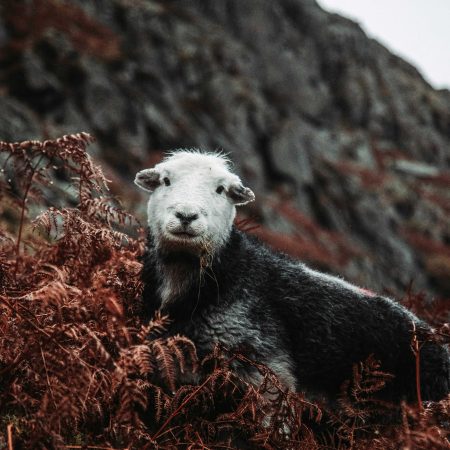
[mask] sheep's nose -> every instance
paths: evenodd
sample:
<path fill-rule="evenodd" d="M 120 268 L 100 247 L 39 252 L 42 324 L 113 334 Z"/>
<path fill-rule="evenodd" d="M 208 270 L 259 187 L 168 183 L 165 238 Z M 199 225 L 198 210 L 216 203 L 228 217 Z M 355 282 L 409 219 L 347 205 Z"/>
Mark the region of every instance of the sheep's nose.
<path fill-rule="evenodd" d="M 198 214 L 189 214 L 178 212 L 176 212 L 175 215 L 180 221 L 184 226 L 186 226 L 190 224 L 191 222 L 195 220 L 199 217 Z"/>

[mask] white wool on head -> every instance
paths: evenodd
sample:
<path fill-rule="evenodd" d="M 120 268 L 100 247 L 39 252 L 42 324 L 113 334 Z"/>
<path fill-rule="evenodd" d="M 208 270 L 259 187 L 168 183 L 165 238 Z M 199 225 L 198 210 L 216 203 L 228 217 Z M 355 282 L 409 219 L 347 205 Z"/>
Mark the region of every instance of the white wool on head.
<path fill-rule="evenodd" d="M 221 154 L 201 152 L 197 150 L 179 150 L 171 153 L 152 169 L 143 170 L 136 175 L 135 183 L 143 189 L 151 193 L 148 204 L 148 224 L 155 243 L 158 249 L 168 253 L 172 251 L 183 251 L 199 255 L 212 255 L 225 244 L 230 234 L 236 211 L 235 206 L 254 200 L 254 193 L 249 189 L 244 187 L 239 177 L 231 172 L 229 160 Z"/>

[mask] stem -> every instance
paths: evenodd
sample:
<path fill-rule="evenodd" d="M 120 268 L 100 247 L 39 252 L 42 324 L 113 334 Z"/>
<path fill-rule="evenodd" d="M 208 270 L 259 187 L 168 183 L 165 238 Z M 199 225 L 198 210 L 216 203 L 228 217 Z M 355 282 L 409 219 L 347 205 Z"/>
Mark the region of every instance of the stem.
<path fill-rule="evenodd" d="M 82 208 L 82 186 L 83 178 L 82 171 L 80 172 L 79 187 L 79 205 L 80 211 Z"/>
<path fill-rule="evenodd" d="M 413 323 L 413 330 L 412 349 L 415 357 L 416 387 L 417 400 L 418 404 L 419 411 L 423 411 L 423 407 L 421 394 L 420 371 L 420 355 L 419 340 L 417 339 L 416 328 L 415 323 Z"/>
<path fill-rule="evenodd" d="M 7 427 L 7 432 L 8 446 L 8 450 L 13 450 L 13 433 L 12 435 L 13 424 L 9 423 Z"/>
<path fill-rule="evenodd" d="M 14 278 L 16 281 L 18 268 L 19 260 L 19 256 L 20 246 L 22 235 L 23 227 L 25 212 L 25 206 L 26 200 L 29 190 L 31 186 L 31 182 L 29 182 L 27 187 L 25 191 L 24 197 L 22 201 L 21 214 L 19 228 L 18 235 L 15 252 L 16 254 L 16 261 L 14 271 Z"/>
<path fill-rule="evenodd" d="M 15 251 L 16 255 L 16 259 L 14 271 L 14 278 L 17 282 L 17 274 L 19 262 L 19 255 L 23 229 L 25 214 L 25 206 L 29 191 L 31 188 L 34 176 L 38 167 L 44 156 L 45 155 L 41 155 L 36 165 L 32 167 L 32 171 L 27 184 L 22 201 L 21 215 L 20 219 L 18 235 Z"/>
<path fill-rule="evenodd" d="M 421 394 L 420 372 L 420 356 L 419 349 L 417 349 L 417 352 L 415 356 L 416 362 L 416 386 L 417 398 L 419 410 L 422 410 L 423 408 Z"/>
<path fill-rule="evenodd" d="M 53 402 L 53 403 L 55 407 L 55 411 L 57 408 L 57 406 L 49 377 L 47 367 L 43 350 L 41 345 L 39 342 L 40 350 L 43 362 L 46 375 L 46 378 L 48 386 Z"/>

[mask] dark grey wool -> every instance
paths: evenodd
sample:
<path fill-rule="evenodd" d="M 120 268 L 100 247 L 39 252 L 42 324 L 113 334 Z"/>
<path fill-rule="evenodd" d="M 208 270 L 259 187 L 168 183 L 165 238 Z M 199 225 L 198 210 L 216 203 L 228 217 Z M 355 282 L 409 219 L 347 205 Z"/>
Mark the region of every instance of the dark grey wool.
<path fill-rule="evenodd" d="M 413 321 L 418 329 L 430 330 L 429 326 L 395 301 L 379 296 L 371 297 L 355 288 L 314 273 L 298 262 L 270 250 L 257 240 L 233 228 L 227 243 L 214 257 L 205 274 L 201 278 L 199 257 L 183 252 L 159 254 L 150 237 L 144 258 L 143 279 L 145 286 L 143 297 L 150 315 L 162 306 L 158 291 L 165 271 L 173 269 L 192 274 L 192 281 L 186 291 L 161 308 L 173 318 L 168 333 L 185 335 L 195 343 L 201 358 L 210 352 L 217 341 L 241 351 L 272 368 L 287 386 L 314 396 L 318 394 L 333 399 L 338 395 L 340 387 L 345 380 L 352 378 L 352 366 L 372 354 L 381 362 L 381 369 L 396 376 L 383 390 L 383 397 L 397 401 L 401 399 L 412 401 L 416 399 L 415 359 L 411 348 Z M 425 342 L 420 351 L 420 369 L 421 391 L 424 400 L 439 400 L 449 392 L 449 354 L 446 348 L 433 342 Z M 258 382 L 257 375 L 250 370 L 242 374 L 251 381 Z"/>

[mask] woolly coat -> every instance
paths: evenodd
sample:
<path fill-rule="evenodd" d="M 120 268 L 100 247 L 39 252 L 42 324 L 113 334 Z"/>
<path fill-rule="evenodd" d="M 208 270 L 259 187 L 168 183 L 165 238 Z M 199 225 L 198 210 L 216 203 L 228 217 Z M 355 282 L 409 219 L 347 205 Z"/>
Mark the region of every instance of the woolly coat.
<path fill-rule="evenodd" d="M 211 265 L 201 278 L 199 258 L 185 253 L 162 255 L 158 253 L 149 237 L 147 250 L 144 256 L 143 280 L 145 285 L 143 296 L 148 314 L 152 314 L 162 306 L 158 291 L 162 281 L 162 265 L 179 267 L 193 275 L 188 289 L 162 308 L 173 320 L 167 333 L 187 335 L 195 344 L 200 357 L 206 356 L 217 342 L 246 353 L 250 357 L 270 367 L 287 386 L 313 396 L 320 395 L 335 399 L 343 382 L 352 378 L 352 366 L 372 355 L 381 362 L 381 369 L 395 376 L 383 390 L 383 397 L 395 400 L 406 399 L 413 402 L 416 397 L 416 383 L 415 360 L 411 345 L 414 321 L 418 330 L 431 328 L 405 308 L 389 298 L 368 295 L 334 277 L 321 276 L 283 254 L 273 252 L 255 239 L 233 228 L 227 243 L 214 257 Z M 425 342 L 420 349 L 420 375 L 422 399 L 427 400 L 439 400 L 449 392 L 449 354 L 446 348 L 433 342 Z M 242 376 L 257 383 L 257 375 L 253 369 L 240 368 Z"/>

